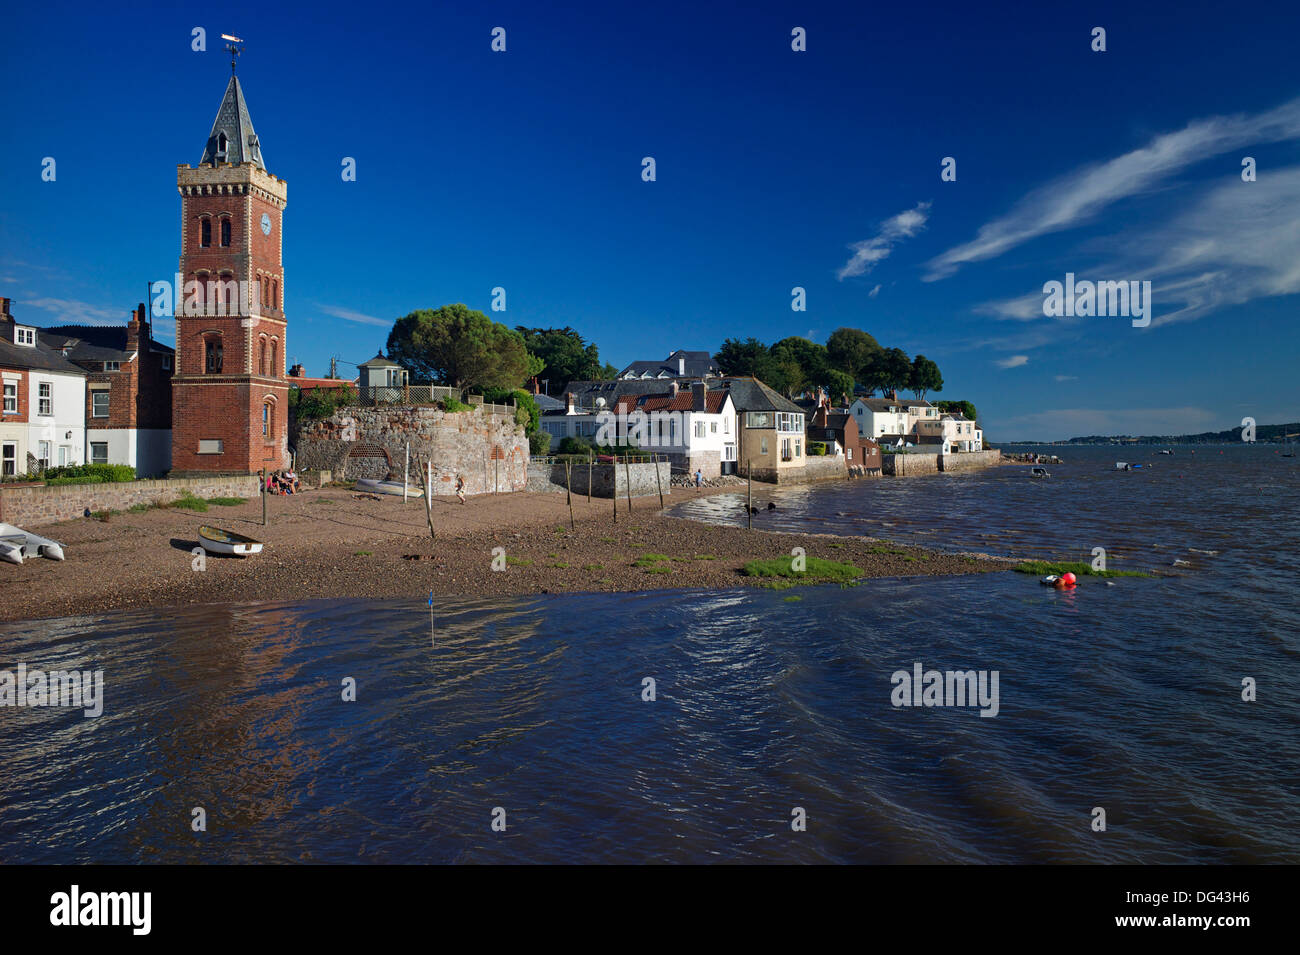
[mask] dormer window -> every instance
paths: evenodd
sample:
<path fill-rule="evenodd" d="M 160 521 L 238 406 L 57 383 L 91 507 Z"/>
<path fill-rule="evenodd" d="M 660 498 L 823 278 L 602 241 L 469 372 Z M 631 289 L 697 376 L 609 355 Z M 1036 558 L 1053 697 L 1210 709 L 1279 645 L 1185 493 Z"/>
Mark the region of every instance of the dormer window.
<path fill-rule="evenodd" d="M 22 326 L 15 326 L 15 336 L 14 340 L 17 345 L 31 347 L 35 347 L 36 343 L 36 333 L 35 328 Z"/>
<path fill-rule="evenodd" d="M 106 372 L 115 372 L 120 370 L 120 361 L 105 361 L 103 370 Z"/>
<path fill-rule="evenodd" d="M 217 157 L 220 161 L 226 159 L 228 148 L 228 140 L 226 134 L 223 132 L 218 135 L 217 150 Z"/>

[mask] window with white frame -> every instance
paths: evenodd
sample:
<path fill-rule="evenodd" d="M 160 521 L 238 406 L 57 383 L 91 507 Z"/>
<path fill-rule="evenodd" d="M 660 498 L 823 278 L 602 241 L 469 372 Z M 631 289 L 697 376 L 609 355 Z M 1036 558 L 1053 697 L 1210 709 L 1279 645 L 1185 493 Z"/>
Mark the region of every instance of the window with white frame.
<path fill-rule="evenodd" d="M 51 449 L 51 443 L 48 441 L 40 441 L 38 444 L 38 469 L 43 470 L 48 469 L 50 465 Z"/>
<path fill-rule="evenodd" d="M 66 466 L 72 463 L 71 456 L 72 450 L 70 446 L 64 445 L 58 446 L 58 465 L 61 467 Z"/>
<path fill-rule="evenodd" d="M 38 383 L 38 414 L 45 416 L 52 416 L 53 412 L 52 407 L 52 384 L 48 382 Z"/>
<path fill-rule="evenodd" d="M 701 421 L 695 423 L 694 433 L 697 438 L 704 438 L 706 435 L 706 423 Z"/>
<path fill-rule="evenodd" d="M 711 421 L 710 424 L 710 433 L 716 434 L 718 431 L 718 425 L 717 421 Z"/>
<path fill-rule="evenodd" d="M 106 390 L 98 390 L 91 393 L 92 405 L 92 417 L 99 418 L 105 418 L 109 417 L 109 404 L 110 392 Z"/>
<path fill-rule="evenodd" d="M 104 361 L 104 372 L 115 372 L 120 370 L 120 361 Z"/>
<path fill-rule="evenodd" d="M 90 442 L 91 458 L 91 463 L 98 464 L 108 464 L 108 442 Z"/>
<path fill-rule="evenodd" d="M 15 336 L 14 340 L 16 344 L 24 346 L 34 347 L 36 343 L 34 328 L 19 326 L 15 326 Z"/>
<path fill-rule="evenodd" d="M 18 382 L 5 381 L 3 385 L 3 409 L 4 413 L 18 413 Z"/>
<path fill-rule="evenodd" d="M 6 476 L 15 476 L 17 464 L 17 443 L 5 442 L 0 450 L 0 473 Z"/>

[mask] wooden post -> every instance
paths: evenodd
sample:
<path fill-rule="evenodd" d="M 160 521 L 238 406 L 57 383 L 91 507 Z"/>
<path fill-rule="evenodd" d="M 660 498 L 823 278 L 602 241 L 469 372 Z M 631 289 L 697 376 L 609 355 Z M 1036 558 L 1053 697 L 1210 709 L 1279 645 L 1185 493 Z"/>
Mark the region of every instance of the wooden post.
<path fill-rule="evenodd" d="M 426 515 L 431 537 L 431 540 L 436 540 L 432 512 L 432 458 L 430 457 L 426 463 L 426 468 L 421 473 L 425 476 L 424 489 L 424 495 L 426 503 Z"/>
<path fill-rule="evenodd" d="M 747 515 L 747 528 L 752 530 L 752 459 L 747 460 L 747 503 L 746 507 Z"/>
<path fill-rule="evenodd" d="M 624 455 L 625 469 L 625 476 L 627 487 L 628 511 L 630 516 L 632 508 L 632 502 L 629 455 Z"/>
<path fill-rule="evenodd" d="M 266 527 L 267 521 L 267 506 L 266 479 L 265 468 L 259 470 L 259 480 L 262 502 L 262 525 Z"/>
<path fill-rule="evenodd" d="M 589 505 L 592 500 L 592 473 L 594 466 L 594 451 L 589 451 L 588 474 L 588 492 L 587 497 Z"/>
<path fill-rule="evenodd" d="M 406 444 L 405 455 L 403 491 L 403 502 L 406 503 L 408 499 L 409 473 L 410 453 L 410 444 L 408 440 Z"/>
<path fill-rule="evenodd" d="M 660 509 L 662 510 L 664 506 L 662 486 L 658 464 L 657 455 L 652 455 L 652 463 L 654 467 L 659 497 Z"/>
<path fill-rule="evenodd" d="M 566 497 L 570 513 L 571 529 L 576 529 L 574 521 L 574 515 L 572 502 L 571 481 L 571 469 L 572 459 L 566 459 Z"/>
<path fill-rule="evenodd" d="M 611 496 L 613 507 L 614 523 L 617 524 L 617 499 L 616 476 L 616 459 L 612 457 L 611 462 L 613 478 L 611 489 Z"/>
<path fill-rule="evenodd" d="M 499 460 L 494 454 L 493 459 L 494 464 L 493 468 L 494 472 L 493 477 L 493 494 L 498 493 L 499 485 Z"/>

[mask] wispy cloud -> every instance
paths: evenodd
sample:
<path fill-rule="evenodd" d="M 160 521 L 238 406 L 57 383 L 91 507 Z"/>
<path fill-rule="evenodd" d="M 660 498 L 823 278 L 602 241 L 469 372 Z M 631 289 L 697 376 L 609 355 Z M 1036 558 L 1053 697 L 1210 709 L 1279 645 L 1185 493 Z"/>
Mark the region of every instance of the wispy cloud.
<path fill-rule="evenodd" d="M 1026 355 L 1021 354 L 1010 356 L 1007 358 L 994 361 L 999 368 L 1008 369 L 1020 367 L 1028 363 L 1029 359 Z"/>
<path fill-rule="evenodd" d="M 1057 382 L 1064 382 L 1069 381 L 1078 380 L 1078 376 L 1070 375 L 1055 375 L 1053 379 Z"/>
<path fill-rule="evenodd" d="M 1300 206 L 1300 166 L 1271 171 L 1256 182 L 1246 183 L 1235 177 L 1215 186 L 1173 218 L 1121 239 L 1119 252 L 1111 261 L 1079 273 L 1079 279 L 1151 280 L 1155 312 L 1151 327 L 1199 318 L 1221 307 L 1241 304 L 1258 298 L 1300 293 L 1300 224 L 1293 211 Z M 1023 295 L 976 306 L 975 312 L 1003 320 L 1028 321 L 1044 318 L 1042 288 Z M 1073 325 L 1106 319 L 1052 319 Z"/>
<path fill-rule="evenodd" d="M 882 286 L 880 284 L 876 284 L 868 293 L 868 297 L 873 298 L 877 297 L 881 290 Z"/>
<path fill-rule="evenodd" d="M 393 326 L 393 320 L 375 317 L 349 309 L 337 306 L 323 305 L 319 308 L 327 314 L 337 318 L 352 322 L 388 328 Z"/>
<path fill-rule="evenodd" d="M 20 301 L 16 305 L 39 309 L 51 314 L 47 324 L 56 325 L 74 324 L 100 326 L 125 325 L 129 318 L 130 308 L 106 307 L 77 300 L 51 298 L 47 297 Z"/>
<path fill-rule="evenodd" d="M 1142 147 L 1107 161 L 1082 167 L 1027 193 L 1007 214 L 984 225 L 973 240 L 953 248 L 930 261 L 926 281 L 944 278 L 968 263 L 990 259 L 1036 237 L 1068 229 L 1085 222 L 1116 201 L 1151 189 L 1157 181 L 1206 159 L 1246 146 L 1300 138 L 1300 98 L 1259 114 L 1209 118 L 1193 122 L 1180 131 L 1159 135 Z"/>
<path fill-rule="evenodd" d="M 878 263 L 888 257 L 897 243 L 915 235 L 923 229 L 927 221 L 931 202 L 919 202 L 915 208 L 901 212 L 881 223 L 879 231 L 874 237 L 849 245 L 854 254 L 836 274 L 839 280 L 869 273 Z"/>

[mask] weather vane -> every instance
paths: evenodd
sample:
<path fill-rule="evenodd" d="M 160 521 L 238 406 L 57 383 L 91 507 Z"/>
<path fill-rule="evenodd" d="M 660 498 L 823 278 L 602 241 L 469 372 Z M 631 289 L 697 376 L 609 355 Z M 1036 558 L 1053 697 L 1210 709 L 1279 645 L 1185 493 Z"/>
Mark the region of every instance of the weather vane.
<path fill-rule="evenodd" d="M 222 39 L 229 41 L 225 48 L 231 55 L 231 61 L 232 75 L 235 73 L 237 58 L 242 52 L 243 48 L 243 43 L 242 39 L 231 35 L 221 34 Z"/>

